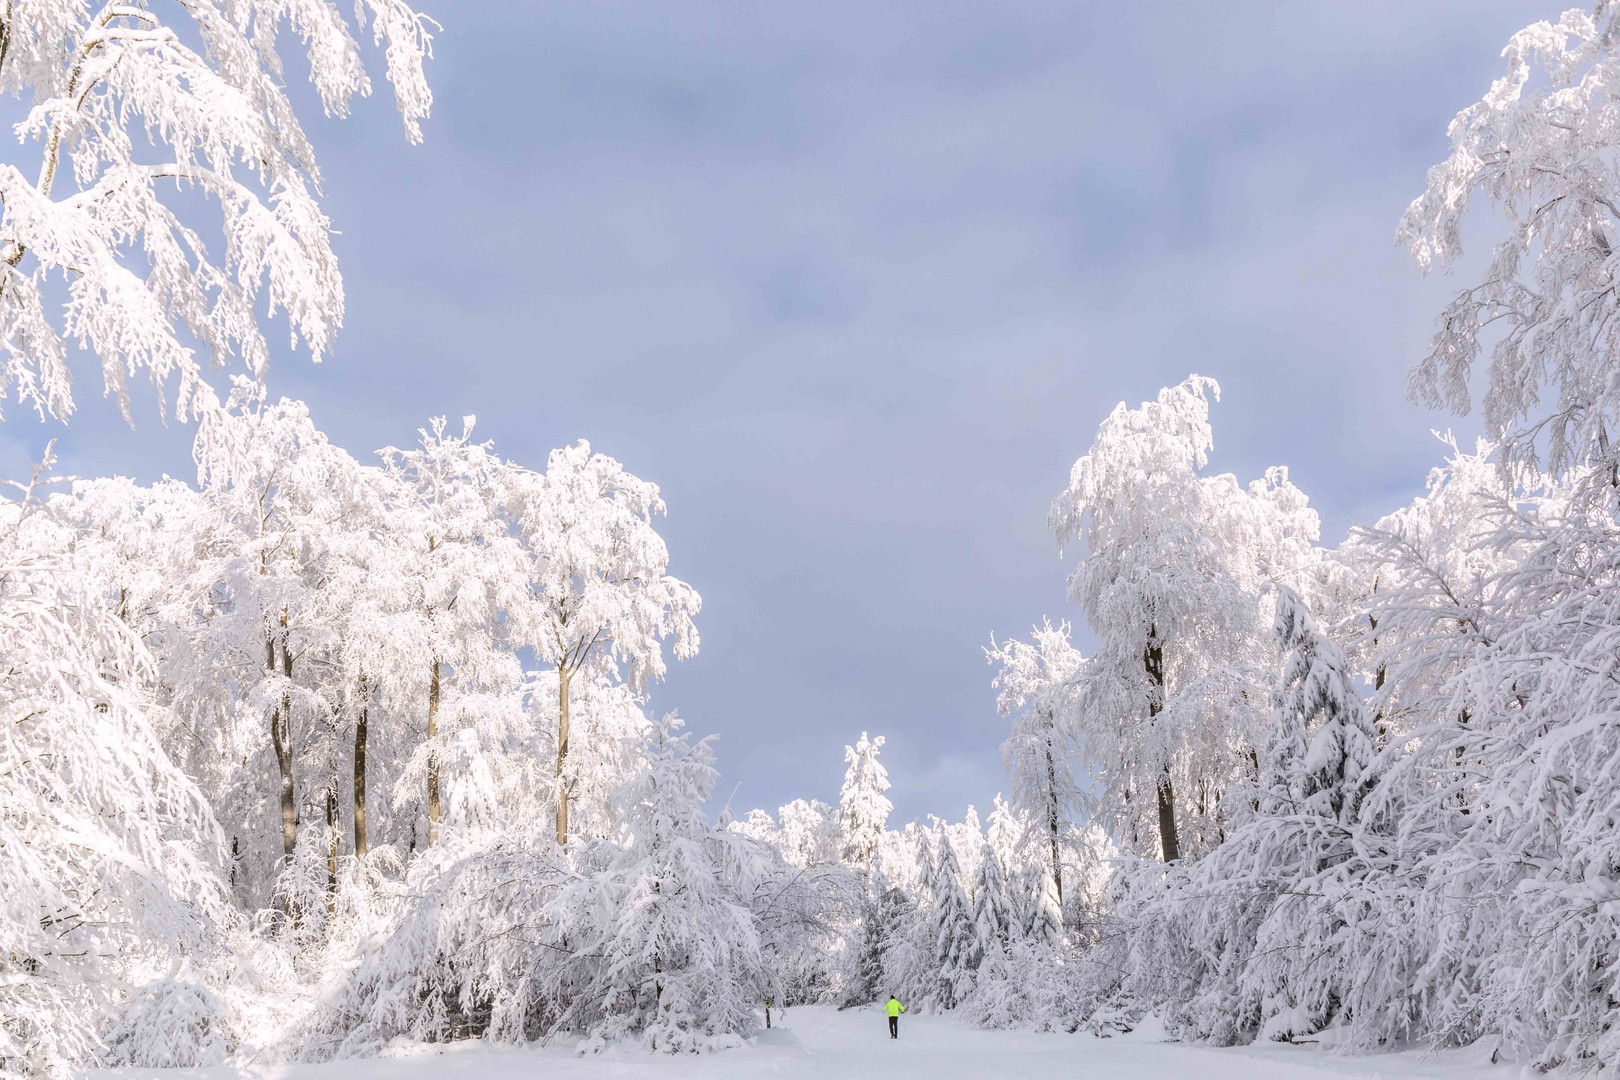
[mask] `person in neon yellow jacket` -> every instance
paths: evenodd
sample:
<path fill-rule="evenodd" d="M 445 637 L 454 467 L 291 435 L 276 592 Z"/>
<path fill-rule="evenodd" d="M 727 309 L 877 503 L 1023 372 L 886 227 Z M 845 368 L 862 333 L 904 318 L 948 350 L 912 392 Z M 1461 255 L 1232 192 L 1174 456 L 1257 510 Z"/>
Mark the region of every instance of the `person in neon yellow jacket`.
<path fill-rule="evenodd" d="M 891 1038 L 896 1040 L 898 1036 L 898 1018 L 900 1014 L 906 1011 L 906 1007 L 898 1001 L 892 993 L 885 1007 Z"/>

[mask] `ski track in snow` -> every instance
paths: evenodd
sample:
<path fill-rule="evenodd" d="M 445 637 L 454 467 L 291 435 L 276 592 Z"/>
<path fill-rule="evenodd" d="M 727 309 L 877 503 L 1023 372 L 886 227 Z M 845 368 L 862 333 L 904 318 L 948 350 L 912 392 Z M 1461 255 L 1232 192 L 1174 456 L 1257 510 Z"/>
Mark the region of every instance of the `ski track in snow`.
<path fill-rule="evenodd" d="M 1166 1042 L 1147 1028 L 1116 1038 L 974 1029 L 948 1017 L 907 1014 L 901 1021 L 901 1040 L 889 1040 L 884 1018 L 873 1008 L 840 1012 L 827 1006 L 792 1008 L 771 1032 L 762 1032 L 753 1045 L 712 1055 L 665 1057 L 631 1049 L 578 1058 L 567 1046 L 490 1048 L 477 1043 L 400 1047 L 403 1055 L 308 1065 L 161 1070 L 133 1068 L 85 1071 L 80 1080 L 556 1080 L 741 1080 L 762 1077 L 814 1080 L 919 1080 L 937 1078 L 987 1080 L 1375 1080 L 1507 1078 L 1519 1074 L 1517 1065 L 1488 1065 L 1488 1052 L 1465 1050 L 1434 1054 L 1417 1051 L 1356 1057 L 1333 1055 L 1316 1046 L 1267 1045 L 1236 1048 L 1211 1048 Z"/>

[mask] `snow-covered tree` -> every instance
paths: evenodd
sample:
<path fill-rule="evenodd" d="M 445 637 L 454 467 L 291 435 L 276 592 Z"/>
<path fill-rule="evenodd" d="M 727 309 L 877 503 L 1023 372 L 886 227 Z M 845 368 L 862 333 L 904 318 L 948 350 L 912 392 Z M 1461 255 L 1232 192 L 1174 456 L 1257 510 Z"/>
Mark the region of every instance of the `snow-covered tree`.
<path fill-rule="evenodd" d="M 526 565 L 518 545 L 499 515 L 498 461 L 490 444 L 472 441 L 474 417 L 465 416 L 460 434 L 447 434 L 445 418 L 436 416 L 419 434 L 419 446 L 405 451 L 390 447 L 380 452 L 384 467 L 393 545 L 405 556 L 400 570 L 408 589 L 390 626 L 391 634 L 374 663 L 390 665 L 394 682 L 421 687 L 425 731 L 411 773 L 424 779 L 427 845 L 436 842 L 441 813 L 440 762 L 455 731 L 441 732 L 441 713 L 466 714 L 467 698 L 504 690 L 514 700 L 521 681 L 520 664 L 500 639 L 502 612 L 519 602 L 526 580 Z"/>
<path fill-rule="evenodd" d="M 1012 932 L 1011 904 L 1007 882 L 995 853 L 987 843 L 981 853 L 980 867 L 975 879 L 972 896 L 975 937 L 975 970 L 987 955 L 1006 951 Z"/>
<path fill-rule="evenodd" d="M 93 564 L 74 555 L 73 522 L 37 500 L 36 484 L 28 484 L 17 501 L 0 502 L 0 744 L 0 878 L 0 941 L 0 1074 L 59 1075 L 101 1052 L 101 1037 L 151 971 L 177 971 L 186 960 L 218 947 L 234 919 L 222 880 L 223 841 L 212 811 L 196 784 L 172 763 L 146 713 L 144 695 L 153 677 L 150 656 L 98 585 Z M 175 1055 L 207 1054 L 223 1017 L 193 1010 L 194 1026 L 167 1030 Z M 126 1025 L 126 1039 L 145 1044 L 165 1018 L 135 1014 Z"/>
<path fill-rule="evenodd" d="M 1473 407 L 1472 377 L 1482 344 L 1491 344 L 1489 375 L 1481 403 L 1485 428 L 1511 462 L 1535 459 L 1539 442 L 1552 472 L 1602 457 L 1612 479 L 1616 452 L 1610 437 L 1620 419 L 1620 386 L 1613 377 L 1613 357 L 1620 341 L 1614 248 L 1620 237 L 1620 102 L 1608 89 L 1620 74 L 1620 9 L 1600 0 L 1588 11 L 1571 7 L 1556 22 L 1538 21 L 1515 34 L 1502 53 L 1507 67 L 1480 101 L 1459 112 L 1449 127 L 1451 154 L 1429 171 L 1427 189 L 1408 207 L 1397 233 L 1425 272 L 1437 263 L 1448 271 L 1462 251 L 1463 222 L 1481 196 L 1506 219 L 1481 280 L 1462 291 L 1443 312 L 1428 352 L 1410 371 L 1409 394 L 1423 404 L 1466 414 Z"/>
<path fill-rule="evenodd" d="M 1134 847 L 1145 847 L 1144 832 L 1157 832 L 1162 858 L 1172 862 L 1183 854 L 1184 833 L 1192 828 L 1190 854 L 1219 842 L 1224 793 L 1249 771 L 1265 684 L 1259 596 L 1268 581 L 1297 577 L 1312 561 L 1318 520 L 1281 468 L 1244 489 L 1232 475 L 1201 476 L 1213 443 L 1208 397 L 1219 392 L 1213 380 L 1195 375 L 1134 410 L 1118 405 L 1100 427 L 1090 451 L 1074 464 L 1068 488 L 1054 500 L 1048 524 L 1062 543 L 1084 542 L 1086 554 L 1069 576 L 1068 595 L 1083 607 L 1100 645 L 1075 678 L 1069 714 L 1102 792 L 1098 807 Z"/>
<path fill-rule="evenodd" d="M 856 745 L 845 749 L 845 760 L 848 765 L 840 796 L 839 821 L 845 837 L 843 855 L 845 862 L 862 870 L 869 870 L 893 805 L 883 794 L 890 786 L 886 770 L 877 757 L 885 741 L 883 735 L 870 740 L 864 730 Z"/>
<path fill-rule="evenodd" d="M 709 739 L 692 744 L 672 713 L 654 724 L 644 752 L 644 771 L 619 794 L 622 840 L 607 869 L 589 883 L 580 898 L 606 916 L 595 935 L 576 939 L 603 958 L 596 995 L 602 1014 L 591 1033 L 602 1040 L 638 1036 L 652 1050 L 674 1053 L 721 1045 L 751 1032 L 765 980 L 758 933 L 750 910 L 729 894 L 710 847 L 715 831 L 702 811 L 717 778 Z M 571 891 L 559 903 L 574 903 Z"/>
<path fill-rule="evenodd" d="M 622 663 L 629 686 L 638 691 L 665 674 L 662 640 L 672 636 L 677 660 L 696 655 L 699 637 L 693 620 L 701 601 L 692 587 L 666 573 L 669 555 L 650 519 L 666 510 L 656 485 L 630 475 L 615 459 L 596 452 L 583 439 L 574 445 L 551 452 L 545 474 L 514 474 L 509 480 L 509 510 L 529 557 L 529 602 L 513 613 L 521 634 L 542 660 L 555 668 L 559 711 L 556 744 L 556 834 L 559 845 L 568 843 L 570 793 L 578 781 L 570 767 L 570 687 L 580 673 L 595 669 L 616 673 Z"/>
<path fill-rule="evenodd" d="M 1064 931 L 1062 905 L 1057 893 L 1055 880 L 1050 872 L 1043 867 L 1030 874 L 1030 883 L 1033 887 L 1027 913 L 1023 936 L 1028 940 L 1035 941 L 1049 947 L 1055 947 L 1062 942 Z"/>
<path fill-rule="evenodd" d="M 190 718 L 194 731 L 219 727 L 221 767 L 214 796 L 236 840 L 272 863 L 271 844 L 288 860 L 294 853 L 301 818 L 322 813 L 325 789 L 336 780 L 351 745 L 332 722 L 348 684 L 334 681 L 331 658 L 341 639 L 331 591 L 323 587 L 346 555 L 359 485 L 359 464 L 317 430 L 302 402 L 266 402 L 255 384 L 240 378 L 211 444 L 199 440 L 204 509 L 190 572 L 171 592 L 162 662 L 165 681 L 180 688 L 173 707 Z M 247 761 L 265 770 L 268 785 L 239 771 Z M 273 805 L 277 829 L 267 829 L 264 811 Z"/>
<path fill-rule="evenodd" d="M 839 861 L 842 850 L 842 838 L 836 809 L 818 800 L 797 799 L 779 808 L 777 843 L 788 862 L 799 867 L 811 867 Z"/>
<path fill-rule="evenodd" d="M 1283 585 L 1278 589 L 1276 635 L 1285 658 L 1281 682 L 1281 700 L 1272 726 L 1292 733 L 1277 743 L 1288 748 L 1287 756 L 1273 766 L 1281 776 L 1297 771 L 1297 780 L 1290 775 L 1287 786 L 1300 792 L 1298 812 L 1349 824 L 1357 819 L 1362 800 L 1376 782 L 1377 736 L 1356 687 L 1343 649 L 1317 630 L 1309 610 L 1295 592 Z"/>
<path fill-rule="evenodd" d="M 326 354 L 345 311 L 342 284 L 329 242 L 330 227 L 317 199 L 322 177 L 288 95 L 279 41 L 301 38 L 316 92 L 327 115 L 345 115 L 355 94 L 369 94 L 371 82 L 351 27 L 333 0 L 197 0 L 170 8 L 139 3 L 23 0 L 6 6 L 0 30 L 0 89 L 26 98 L 30 111 L 18 128 L 23 148 L 0 172 L 0 394 L 60 419 L 73 412 L 67 342 L 83 343 L 100 358 L 106 388 L 129 414 L 126 375 L 145 372 L 156 385 L 176 379 L 174 413 L 181 418 L 210 415 L 218 406 L 196 354 L 199 345 L 219 367 L 236 358 L 251 376 L 262 377 L 269 353 L 255 309 L 284 312 L 293 333 L 317 360 Z M 423 73 L 432 23 L 399 0 L 363 0 L 353 8 L 357 29 L 375 36 L 410 140 L 416 142 L 432 101 Z M 189 214 L 199 195 L 218 205 L 223 243 L 212 252 Z"/>
<path fill-rule="evenodd" d="M 1051 870 L 1061 902 L 1063 887 L 1061 841 L 1082 798 L 1073 772 L 1074 748 L 1071 739 L 1072 725 L 1059 722 L 1083 659 L 1070 643 L 1070 624 L 1052 625 L 1049 620 L 1033 631 L 1033 644 L 1010 639 L 985 651 L 988 660 L 1001 666 L 993 684 L 998 692 L 997 705 L 1003 716 L 1013 716 L 1012 730 L 1001 748 L 1003 763 L 1011 779 L 1013 805 L 1032 822 L 1043 826 Z"/>
<path fill-rule="evenodd" d="M 974 971 L 978 958 L 972 907 L 961 883 L 961 870 L 949 837 L 941 836 L 938 842 L 938 860 L 932 880 L 934 902 L 929 914 L 932 933 L 935 989 L 932 998 L 937 1007 L 948 1010 L 954 1008 L 972 990 Z"/>

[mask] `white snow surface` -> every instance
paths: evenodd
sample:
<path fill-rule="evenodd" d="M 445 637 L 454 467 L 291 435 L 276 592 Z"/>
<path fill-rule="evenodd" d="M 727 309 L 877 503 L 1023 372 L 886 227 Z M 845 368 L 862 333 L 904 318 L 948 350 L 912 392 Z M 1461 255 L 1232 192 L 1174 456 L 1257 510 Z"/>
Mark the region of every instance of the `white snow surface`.
<path fill-rule="evenodd" d="M 77 1080 L 484 1080 L 685 1080 L 751 1080 L 758 1077 L 840 1080 L 844 1078 L 1003 1080 L 1332 1080 L 1433 1078 L 1437 1080 L 1488 1080 L 1519 1075 L 1517 1065 L 1490 1065 L 1487 1045 L 1436 1054 L 1418 1050 L 1367 1056 L 1336 1055 L 1317 1045 L 1268 1044 L 1231 1048 L 1212 1048 L 1164 1041 L 1163 1028 L 1151 1019 L 1130 1034 L 1104 1039 L 1085 1034 L 1052 1034 L 972 1028 L 951 1017 L 907 1014 L 901 1020 L 899 1041 L 890 1041 L 883 1016 L 873 1007 L 840 1011 L 828 1006 L 807 1006 L 773 1014 L 774 1027 L 743 1047 L 714 1054 L 665 1056 L 630 1047 L 579 1057 L 572 1042 L 537 1046 L 493 1048 L 478 1041 L 431 1045 L 395 1042 L 382 1057 L 303 1065 L 257 1066 L 250 1062 L 208 1068 L 171 1070 L 130 1068 L 84 1071 Z"/>

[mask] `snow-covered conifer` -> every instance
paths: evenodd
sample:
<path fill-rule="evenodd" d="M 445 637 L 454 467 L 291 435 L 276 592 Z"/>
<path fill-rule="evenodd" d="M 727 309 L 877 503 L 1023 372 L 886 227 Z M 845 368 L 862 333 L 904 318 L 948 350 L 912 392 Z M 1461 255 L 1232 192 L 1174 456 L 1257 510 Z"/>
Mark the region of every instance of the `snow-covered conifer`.
<path fill-rule="evenodd" d="M 974 884 L 972 899 L 977 961 L 975 967 L 987 956 L 1007 949 L 1011 931 L 1011 907 L 1006 880 L 1002 872 L 999 860 L 987 842 L 981 853 L 980 865 Z"/>
<path fill-rule="evenodd" d="M 961 873 L 952 843 L 948 837 L 940 836 L 938 844 L 938 859 L 933 878 L 934 902 L 929 916 L 933 942 L 934 982 L 933 1002 L 939 1009 L 953 1009 L 972 990 L 974 969 L 977 962 L 976 937 L 971 904 L 961 884 Z"/>
<path fill-rule="evenodd" d="M 722 1045 L 752 1031 L 765 979 L 758 934 L 751 912 L 730 895 L 708 846 L 715 831 L 702 811 L 717 778 L 709 739 L 692 744 L 673 713 L 654 723 L 646 744 L 644 769 L 618 796 L 622 842 L 607 867 L 589 886 L 595 895 L 587 902 L 612 905 L 596 936 L 580 941 L 602 956 L 600 981 L 595 991 L 602 1013 L 591 1033 L 601 1039 L 637 1036 L 653 1050 L 676 1053 Z"/>
<path fill-rule="evenodd" d="M 843 855 L 845 862 L 862 870 L 869 870 L 893 805 L 883 794 L 890 786 L 886 769 L 877 758 L 885 740 L 882 735 L 870 740 L 864 730 L 856 745 L 845 749 L 845 759 L 848 765 L 840 796 L 839 818 L 845 840 Z"/>

